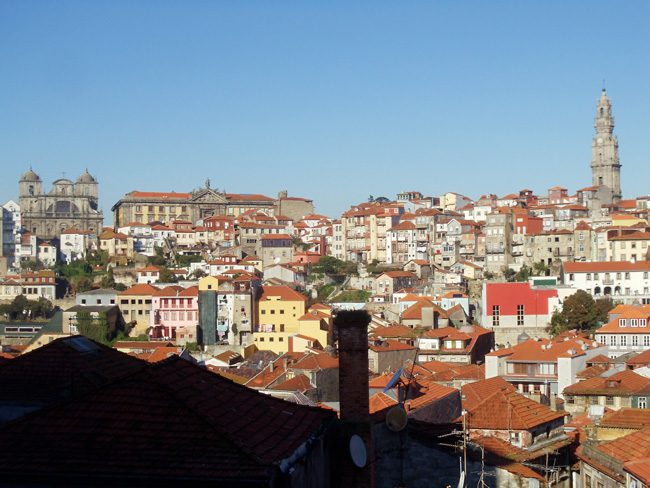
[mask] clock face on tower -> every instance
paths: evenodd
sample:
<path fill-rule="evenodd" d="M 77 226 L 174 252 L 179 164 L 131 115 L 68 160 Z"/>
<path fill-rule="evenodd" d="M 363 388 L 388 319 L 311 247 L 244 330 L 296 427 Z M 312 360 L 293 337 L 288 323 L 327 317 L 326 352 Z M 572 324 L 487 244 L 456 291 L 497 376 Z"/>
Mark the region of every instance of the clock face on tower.
<path fill-rule="evenodd" d="M 597 140 L 597 143 L 601 144 L 603 143 L 603 139 L 599 137 Z"/>

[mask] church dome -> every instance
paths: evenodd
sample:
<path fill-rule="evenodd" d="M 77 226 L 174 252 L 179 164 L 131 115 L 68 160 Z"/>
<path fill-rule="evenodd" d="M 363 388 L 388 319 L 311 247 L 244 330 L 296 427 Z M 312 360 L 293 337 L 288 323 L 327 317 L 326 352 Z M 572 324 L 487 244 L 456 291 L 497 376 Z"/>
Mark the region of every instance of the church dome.
<path fill-rule="evenodd" d="M 40 182 L 41 180 L 38 174 L 35 173 L 31 168 L 27 171 L 27 172 L 23 174 L 20 181 L 36 182 Z"/>
<path fill-rule="evenodd" d="M 96 181 L 93 176 L 89 173 L 87 169 L 86 169 L 82 175 L 76 180 L 76 183 L 96 183 Z"/>

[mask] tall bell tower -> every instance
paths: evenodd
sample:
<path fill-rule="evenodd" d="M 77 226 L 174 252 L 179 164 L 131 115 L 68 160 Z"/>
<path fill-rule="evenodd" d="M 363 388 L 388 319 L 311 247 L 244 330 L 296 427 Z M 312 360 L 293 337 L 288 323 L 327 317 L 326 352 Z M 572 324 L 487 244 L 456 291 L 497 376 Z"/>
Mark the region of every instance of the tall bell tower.
<path fill-rule="evenodd" d="M 591 164 L 593 185 L 605 187 L 601 193 L 608 201 L 603 201 L 602 204 L 616 203 L 621 199 L 620 176 L 620 170 L 621 166 L 618 154 L 618 140 L 613 133 L 614 122 L 611 103 L 604 88 L 603 88 L 597 104 L 597 111 L 594 125 L 596 132 L 592 144 L 592 159 Z"/>

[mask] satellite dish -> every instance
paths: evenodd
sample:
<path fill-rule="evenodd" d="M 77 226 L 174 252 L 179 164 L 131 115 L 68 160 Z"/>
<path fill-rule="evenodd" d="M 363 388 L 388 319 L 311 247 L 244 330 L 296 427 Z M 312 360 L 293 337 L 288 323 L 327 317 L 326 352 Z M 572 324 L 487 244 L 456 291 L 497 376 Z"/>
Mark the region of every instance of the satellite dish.
<path fill-rule="evenodd" d="M 367 460 L 367 451 L 364 442 L 361 437 L 355 434 L 350 438 L 349 445 L 350 455 L 353 463 L 356 467 L 361 468 L 365 467 Z"/>
<path fill-rule="evenodd" d="M 400 403 L 391 408 L 387 413 L 385 419 L 386 425 L 391 431 L 395 432 L 399 432 L 403 430 L 406 426 L 408 421 L 408 417 L 404 408 Z"/>

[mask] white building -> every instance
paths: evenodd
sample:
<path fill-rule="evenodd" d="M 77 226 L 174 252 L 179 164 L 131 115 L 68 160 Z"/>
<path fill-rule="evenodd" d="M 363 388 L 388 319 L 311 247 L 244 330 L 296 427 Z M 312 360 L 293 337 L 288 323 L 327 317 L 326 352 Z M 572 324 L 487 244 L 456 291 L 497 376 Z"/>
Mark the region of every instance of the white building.
<path fill-rule="evenodd" d="M 616 357 L 631 352 L 640 352 L 650 349 L 650 305 L 639 306 L 619 305 L 610 312 L 610 321 L 595 332 L 595 337 L 597 341 L 608 346 L 610 357 Z"/>
<path fill-rule="evenodd" d="M 1 236 L 2 240 L 2 256 L 6 257 L 8 266 L 13 267 L 16 259 L 17 248 L 20 246 L 20 239 L 21 219 L 20 206 L 15 202 L 11 200 L 2 206 L 2 232 Z"/>
<path fill-rule="evenodd" d="M 97 236 L 93 232 L 76 229 L 67 229 L 61 233 L 60 238 L 59 252 L 61 260 L 67 263 L 80 259 L 84 259 L 89 251 L 97 248 Z"/>
<path fill-rule="evenodd" d="M 625 303 L 631 303 L 637 301 L 641 303 L 650 303 L 650 262 L 646 261 L 629 262 L 625 261 L 609 261 L 605 262 L 569 262 L 563 263 L 562 273 L 561 277 L 564 284 L 576 289 L 584 290 L 596 298 L 605 296 L 609 296 Z"/>

